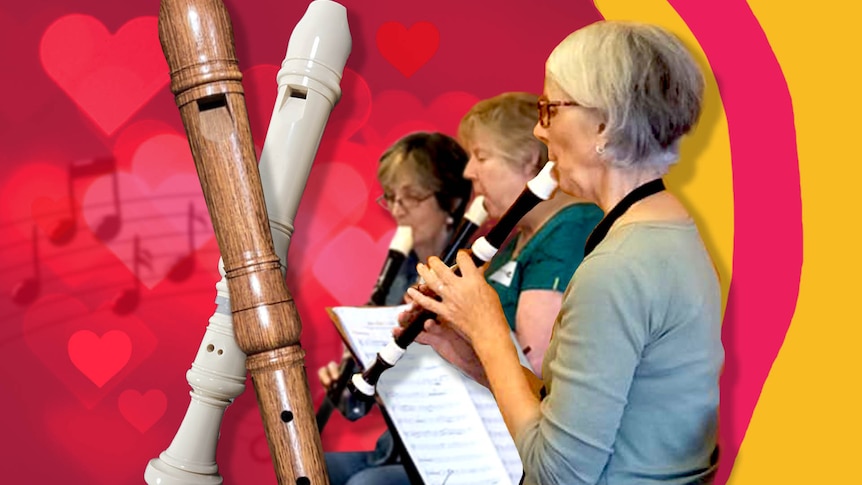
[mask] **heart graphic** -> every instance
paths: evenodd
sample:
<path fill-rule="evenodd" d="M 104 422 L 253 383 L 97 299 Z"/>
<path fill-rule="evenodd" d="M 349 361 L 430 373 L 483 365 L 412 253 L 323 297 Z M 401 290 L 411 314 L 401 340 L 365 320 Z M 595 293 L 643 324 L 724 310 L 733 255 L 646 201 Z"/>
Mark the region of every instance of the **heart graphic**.
<path fill-rule="evenodd" d="M 132 282 L 139 281 L 151 290 L 165 278 L 177 262 L 188 256 L 205 244 L 214 236 L 200 191 L 198 178 L 188 175 L 173 175 L 155 188 L 151 188 L 138 175 L 120 172 L 116 174 L 119 193 L 123 195 L 121 226 L 117 236 L 104 244 L 128 269 L 132 276 Z M 102 177 L 92 184 L 84 197 L 84 219 L 90 228 L 94 228 L 113 208 L 104 201 L 111 199 L 114 192 L 111 177 Z"/>
<path fill-rule="evenodd" d="M 291 240 L 288 259 L 291 271 L 301 274 L 310 266 L 325 243 L 340 229 L 359 220 L 366 208 L 369 192 L 366 184 L 359 172 L 353 166 L 340 162 L 317 163 L 312 168 L 295 221 L 296 230 Z M 354 145 L 357 153 L 363 153 L 362 148 Z"/>
<path fill-rule="evenodd" d="M 129 361 L 132 351 L 132 344 L 127 334 L 119 330 L 110 330 L 100 337 L 91 331 L 87 330 L 81 330 L 73 334 L 68 341 L 68 353 L 73 365 L 99 388 L 103 387 L 106 382 L 116 375 Z"/>
<path fill-rule="evenodd" d="M 40 43 L 40 59 L 45 72 L 100 129 L 105 134 L 109 136 L 163 88 L 169 80 L 167 67 L 158 40 L 157 18 L 150 16 L 132 19 L 112 35 L 98 19 L 87 15 L 71 14 L 58 19 L 45 30 Z"/>
<path fill-rule="evenodd" d="M 187 137 L 176 133 L 159 133 L 145 140 L 139 145 L 131 160 L 130 172 L 142 179 L 149 187 L 154 187 L 166 180 L 170 176 L 179 174 L 188 175 L 197 179 L 196 169 L 189 145 Z"/>
<path fill-rule="evenodd" d="M 167 397 L 163 391 L 156 389 L 152 389 L 143 394 L 134 390 L 127 390 L 122 392 L 118 399 L 118 407 L 121 414 L 128 422 L 140 432 L 144 433 L 152 427 L 164 414 L 167 408 Z"/>
<path fill-rule="evenodd" d="M 206 243 L 213 235 L 207 209 L 186 136 L 173 133 L 162 133 L 154 136 L 141 143 L 131 159 L 131 173 L 144 180 L 149 187 L 153 187 L 148 202 L 162 213 L 175 228 L 187 233 L 189 223 L 194 222 L 198 232 L 207 233 L 195 238 L 195 246 L 199 247 Z M 194 207 L 193 212 L 201 218 L 190 222 L 187 210 L 190 205 Z"/>
<path fill-rule="evenodd" d="M 123 143 L 116 144 L 128 161 L 129 171 L 120 170 L 94 180 L 84 195 L 82 202 L 84 220 L 91 229 L 97 228 L 100 223 L 119 210 L 120 226 L 115 237 L 109 240 L 103 240 L 104 246 L 122 262 L 136 279 L 151 289 L 167 276 L 176 281 L 187 279 L 193 267 L 194 253 L 213 239 L 214 235 L 186 137 L 172 131 L 164 132 L 161 125 L 139 123 L 122 132 Z M 133 141 L 141 141 L 129 156 Z M 153 136 L 143 138 L 148 133 Z"/>
<path fill-rule="evenodd" d="M 27 347 L 57 379 L 67 388 L 88 408 L 92 408 L 150 356 L 155 349 L 158 341 L 148 327 L 134 315 L 119 317 L 106 308 L 91 310 L 81 300 L 65 295 L 47 294 L 32 304 L 24 314 L 22 331 Z"/>
<path fill-rule="evenodd" d="M 112 148 L 112 152 L 116 161 L 116 167 L 120 170 L 131 170 L 133 160 L 144 143 L 159 135 L 176 135 L 183 139 L 188 140 L 181 133 L 181 128 L 176 128 L 163 121 L 152 119 L 144 119 L 127 125 L 116 134 Z M 190 151 L 186 140 L 186 151 Z M 192 162 L 190 155 L 187 161 Z M 189 172 L 195 172 L 192 167 Z"/>
<path fill-rule="evenodd" d="M 439 45 L 440 35 L 439 31 L 435 25 L 426 21 L 416 23 L 409 29 L 399 22 L 390 21 L 380 25 L 376 35 L 376 42 L 378 49 L 383 57 L 408 79 L 414 74 L 432 58 L 437 51 Z"/>
<path fill-rule="evenodd" d="M 371 91 L 365 79 L 357 72 L 349 68 L 344 68 L 341 84 L 342 96 L 333 109 L 326 126 L 325 135 L 330 140 L 347 140 L 361 128 L 368 120 L 371 113 L 372 103 Z"/>
<path fill-rule="evenodd" d="M 325 244 L 315 261 L 313 268 L 313 274 L 328 292 L 342 305 L 360 305 L 367 301 L 387 252 L 388 246 L 394 233 L 394 228 L 375 241 L 366 231 L 356 227 L 348 226 Z M 351 278 L 344 278 L 341 269 L 349 265 Z"/>

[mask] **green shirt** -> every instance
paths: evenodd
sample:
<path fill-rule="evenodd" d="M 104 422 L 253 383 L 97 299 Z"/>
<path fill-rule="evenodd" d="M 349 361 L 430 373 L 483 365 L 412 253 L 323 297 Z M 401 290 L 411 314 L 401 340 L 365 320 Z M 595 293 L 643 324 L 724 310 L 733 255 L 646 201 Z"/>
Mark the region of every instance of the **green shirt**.
<path fill-rule="evenodd" d="M 491 261 L 485 273 L 487 281 L 498 293 L 505 315 L 511 329 L 515 331 L 518 300 L 521 292 L 527 290 L 549 290 L 563 292 L 567 286 L 575 270 L 582 260 L 586 239 L 603 216 L 601 209 L 596 205 L 589 203 L 577 203 L 564 208 L 547 221 L 522 249 L 516 258 L 512 257 L 517 239 L 513 238 Z"/>

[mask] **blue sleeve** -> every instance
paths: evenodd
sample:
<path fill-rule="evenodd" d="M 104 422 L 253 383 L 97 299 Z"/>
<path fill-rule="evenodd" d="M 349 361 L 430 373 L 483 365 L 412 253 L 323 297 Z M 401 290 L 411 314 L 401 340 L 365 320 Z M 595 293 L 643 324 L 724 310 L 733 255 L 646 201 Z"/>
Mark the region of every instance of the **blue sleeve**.
<path fill-rule="evenodd" d="M 547 365 L 548 397 L 542 402 L 540 417 L 517 436 L 515 440 L 526 471 L 526 483 L 594 484 L 599 480 L 612 452 L 633 376 L 647 338 L 648 306 L 649 296 L 643 273 L 629 261 L 604 255 L 594 255 L 582 263 L 564 297 L 563 305 L 552 336 L 552 347 L 556 347 Z"/>

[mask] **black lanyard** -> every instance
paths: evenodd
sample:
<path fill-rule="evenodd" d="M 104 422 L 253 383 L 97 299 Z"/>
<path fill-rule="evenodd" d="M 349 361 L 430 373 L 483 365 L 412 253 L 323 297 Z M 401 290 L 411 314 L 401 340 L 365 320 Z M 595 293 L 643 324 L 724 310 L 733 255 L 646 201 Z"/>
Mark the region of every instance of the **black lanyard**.
<path fill-rule="evenodd" d="M 654 194 L 666 190 L 661 177 L 640 185 L 628 194 L 608 212 L 606 216 L 600 221 L 591 233 L 586 242 L 584 252 L 584 257 L 591 253 L 595 248 L 605 237 L 612 226 L 634 203 Z"/>

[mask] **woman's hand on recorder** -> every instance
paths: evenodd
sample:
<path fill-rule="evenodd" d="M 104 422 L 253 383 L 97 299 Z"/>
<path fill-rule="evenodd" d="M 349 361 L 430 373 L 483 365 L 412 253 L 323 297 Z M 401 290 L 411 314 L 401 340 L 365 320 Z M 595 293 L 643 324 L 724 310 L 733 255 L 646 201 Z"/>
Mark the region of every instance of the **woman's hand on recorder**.
<path fill-rule="evenodd" d="M 487 387 L 488 383 L 483 368 L 470 343 L 464 336 L 460 334 L 446 322 L 440 322 L 429 319 L 424 322 L 424 330 L 416 337 L 415 342 L 421 344 L 431 346 L 440 356 L 479 383 Z M 398 338 L 404 331 L 403 325 L 407 325 L 415 313 L 407 311 L 399 314 L 399 322 L 402 326 L 393 329 L 393 338 Z"/>
<path fill-rule="evenodd" d="M 429 258 L 428 265 L 418 264 L 416 269 L 425 282 L 425 286 L 436 294 L 438 298 L 433 298 L 413 288 L 408 290 L 408 296 L 412 299 L 414 306 L 419 306 L 438 315 L 438 320 L 446 322 L 469 342 L 474 343 L 492 333 L 496 335 L 505 330 L 508 339 L 508 326 L 497 293 L 484 279 L 484 268 L 476 267 L 467 251 L 459 251 L 457 261 L 461 276 L 457 275 L 438 258 L 434 257 Z"/>

